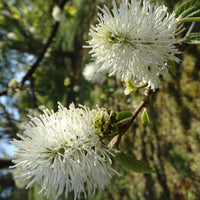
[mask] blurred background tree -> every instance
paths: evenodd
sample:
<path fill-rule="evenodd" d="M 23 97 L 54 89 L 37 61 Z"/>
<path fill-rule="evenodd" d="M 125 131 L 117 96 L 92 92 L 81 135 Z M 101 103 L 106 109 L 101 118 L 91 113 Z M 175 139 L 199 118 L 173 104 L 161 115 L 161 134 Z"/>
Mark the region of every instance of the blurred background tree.
<path fill-rule="evenodd" d="M 0 120 L 0 142 L 1 146 L 0 173 L 0 199 L 13 200 L 28 200 L 47 199 L 43 196 L 38 197 L 39 188 L 37 184 L 28 191 L 23 188 L 24 184 L 23 180 L 16 182 L 12 179 L 13 170 L 7 168 L 12 165 L 11 158 L 8 154 L 10 146 L 6 145 L 6 149 L 2 148 L 21 130 L 23 125 L 27 120 L 27 115 L 38 115 L 42 110 L 44 106 L 56 110 L 58 101 L 67 106 L 72 102 L 93 107 L 97 104 L 111 110 L 120 111 L 126 110 L 133 111 L 142 99 L 143 90 L 137 90 L 129 95 L 124 96 L 124 84 L 112 77 L 107 78 L 104 82 L 93 84 L 85 80 L 81 72 L 86 64 L 90 62 L 87 49 L 81 47 L 86 44 L 90 24 L 96 24 L 97 5 L 104 5 L 111 6 L 111 1 L 101 0 L 60 0 L 54 1 L 32 0 L 0 0 Z M 176 66 L 176 76 L 171 75 L 165 82 L 159 92 L 154 93 L 148 107 L 150 122 L 149 126 L 142 126 L 140 119 L 136 120 L 130 131 L 123 136 L 120 148 L 151 166 L 154 171 L 152 174 L 139 174 L 127 170 L 118 164 L 114 162 L 115 166 L 121 174 L 121 177 L 113 177 L 110 186 L 103 190 L 99 190 L 96 196 L 87 198 L 98 200 L 106 199 L 123 200 L 179 200 L 196 200 L 200 199 L 200 95 L 200 74 L 199 70 L 200 62 L 200 46 L 196 45 L 185 46 L 185 51 L 181 57 L 182 63 Z M 169 7 L 170 12 L 180 4 L 181 0 L 161 1 Z M 199 30 L 199 24 L 195 24 L 194 30 Z M 192 23 L 187 23 L 188 29 Z M 72 194 L 68 199 L 74 199 Z"/>

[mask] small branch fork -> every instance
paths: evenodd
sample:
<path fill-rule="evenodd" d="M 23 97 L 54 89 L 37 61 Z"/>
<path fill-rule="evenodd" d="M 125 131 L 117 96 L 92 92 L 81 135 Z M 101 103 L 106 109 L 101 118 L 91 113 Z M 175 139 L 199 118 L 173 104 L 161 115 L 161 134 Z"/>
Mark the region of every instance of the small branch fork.
<path fill-rule="evenodd" d="M 124 122 L 119 124 L 118 126 L 119 134 L 114 137 L 111 141 L 108 146 L 111 147 L 113 147 L 115 144 L 117 147 L 118 148 L 121 138 L 127 131 L 131 126 L 134 121 L 143 108 L 147 106 L 151 93 L 152 95 L 152 90 L 148 89 L 146 91 L 145 89 L 144 97 L 142 101 L 140 103 L 136 109 L 133 113 L 131 118 L 128 120 L 124 121 Z"/>

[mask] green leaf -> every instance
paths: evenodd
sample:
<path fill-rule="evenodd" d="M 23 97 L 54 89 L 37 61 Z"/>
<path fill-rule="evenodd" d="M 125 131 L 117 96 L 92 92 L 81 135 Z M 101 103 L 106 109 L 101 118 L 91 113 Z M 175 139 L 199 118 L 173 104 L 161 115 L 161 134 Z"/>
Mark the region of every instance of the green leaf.
<path fill-rule="evenodd" d="M 184 3 L 180 6 L 176 12 L 176 17 L 180 17 L 179 16 L 182 18 L 196 18 L 200 17 L 200 0 L 192 0 L 188 1 Z"/>
<path fill-rule="evenodd" d="M 176 76 L 177 72 L 176 62 L 174 61 L 169 60 L 167 64 L 169 64 L 167 66 L 169 71 L 175 76 Z"/>
<path fill-rule="evenodd" d="M 117 122 L 118 122 L 131 117 L 132 115 L 132 113 L 128 111 L 124 111 L 119 113 L 118 113 L 116 117 Z"/>
<path fill-rule="evenodd" d="M 126 84 L 127 84 L 127 88 L 130 90 L 135 90 L 136 88 L 136 86 L 131 82 L 133 81 L 127 81 Z"/>
<path fill-rule="evenodd" d="M 141 120 L 143 125 L 145 126 L 148 125 L 149 121 L 149 118 L 148 113 L 146 108 L 145 107 L 141 116 Z"/>
<path fill-rule="evenodd" d="M 185 42 L 189 44 L 200 44 L 200 33 L 192 33 L 190 34 L 186 37 L 186 38 Z"/>
<path fill-rule="evenodd" d="M 152 171 L 152 169 L 148 166 L 142 162 L 129 155 L 125 154 L 121 152 L 117 154 L 116 155 L 115 157 L 116 159 L 120 164 L 133 171 L 139 173 L 151 173 Z"/>
<path fill-rule="evenodd" d="M 127 95 L 129 94 L 133 91 L 136 90 L 136 86 L 131 82 L 133 81 L 126 81 L 126 88 L 124 92 L 126 96 Z"/>

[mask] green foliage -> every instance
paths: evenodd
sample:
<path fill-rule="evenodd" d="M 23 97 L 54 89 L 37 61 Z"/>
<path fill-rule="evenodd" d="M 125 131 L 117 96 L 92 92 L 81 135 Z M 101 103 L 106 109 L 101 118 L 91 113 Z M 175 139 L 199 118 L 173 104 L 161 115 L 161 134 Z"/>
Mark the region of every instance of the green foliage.
<path fill-rule="evenodd" d="M 117 153 L 115 157 L 118 162 L 122 165 L 126 167 L 126 168 L 138 173 L 150 173 L 152 172 L 151 168 L 147 166 L 147 165 L 140 161 L 135 159 L 135 158 L 127 154 L 125 154 L 121 152 L 119 153 Z"/>
<path fill-rule="evenodd" d="M 188 156 L 184 154 L 182 156 L 180 153 L 176 152 L 172 153 L 169 156 L 170 161 L 172 165 L 173 165 L 177 172 L 178 173 L 184 175 L 190 174 L 191 170 L 190 169 L 190 160 Z"/>
<path fill-rule="evenodd" d="M 191 0 L 189 1 L 188 1 L 184 3 L 177 9 L 176 13 L 176 17 L 181 17 L 181 21 L 183 22 L 192 21 L 200 21 L 200 1 L 198 0 Z"/>
<path fill-rule="evenodd" d="M 128 111 L 125 111 L 117 113 L 116 118 L 117 122 L 118 122 L 128 119 L 126 118 L 130 118 L 132 115 L 132 113 Z"/>
<path fill-rule="evenodd" d="M 200 44 L 200 33 L 192 33 L 190 34 L 186 37 L 186 38 L 185 42 L 189 44 Z"/>
<path fill-rule="evenodd" d="M 127 87 L 129 90 L 133 90 L 136 89 L 136 86 L 130 81 L 125 82 L 127 83 Z"/>
<path fill-rule="evenodd" d="M 133 81 L 126 81 L 126 84 L 125 95 L 127 95 L 136 90 L 137 87 L 131 82 Z"/>

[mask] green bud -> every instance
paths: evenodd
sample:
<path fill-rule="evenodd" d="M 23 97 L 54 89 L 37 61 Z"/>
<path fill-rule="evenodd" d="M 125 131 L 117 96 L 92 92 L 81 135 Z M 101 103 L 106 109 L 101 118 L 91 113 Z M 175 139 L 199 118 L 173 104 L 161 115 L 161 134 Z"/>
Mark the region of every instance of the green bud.
<path fill-rule="evenodd" d="M 93 109 L 90 113 L 95 115 L 95 128 L 96 134 L 100 136 L 102 139 L 111 137 L 112 136 L 117 134 L 118 133 L 118 129 L 116 123 L 116 118 L 115 113 L 108 111 L 104 108 L 96 108 L 98 109 Z"/>
<path fill-rule="evenodd" d="M 148 125 L 149 121 L 149 116 L 146 108 L 145 107 L 141 116 L 141 120 L 143 125 L 145 126 Z"/>

